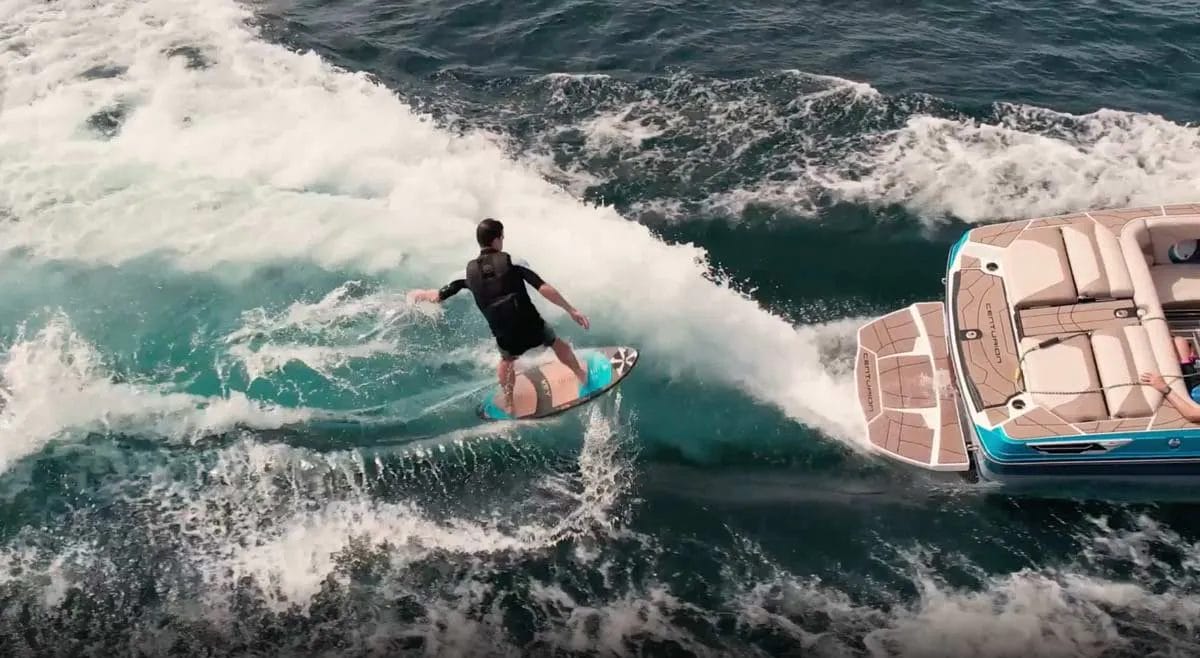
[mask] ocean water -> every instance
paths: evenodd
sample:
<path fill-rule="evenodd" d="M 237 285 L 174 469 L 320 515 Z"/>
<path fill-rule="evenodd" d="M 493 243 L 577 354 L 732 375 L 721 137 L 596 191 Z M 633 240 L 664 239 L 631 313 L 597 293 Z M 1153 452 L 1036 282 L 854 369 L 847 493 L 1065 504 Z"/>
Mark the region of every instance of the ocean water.
<path fill-rule="evenodd" d="M 1200 27 L 1197 2 L 708 2 L 275 0 L 242 4 L 227 0 L 0 0 L 0 641 L 0 655 L 424 655 L 1189 656 L 1200 652 L 1200 507 L 1184 502 L 1106 500 L 1105 493 L 1036 498 L 932 479 L 881 460 L 865 450 L 851 378 L 854 329 L 867 318 L 939 294 L 946 249 L 971 224 L 1099 207 L 1200 199 Z M 550 304 L 540 304 L 561 335 L 580 345 L 634 344 L 643 363 L 612 395 L 547 423 L 481 424 L 473 408 L 493 377 L 494 347 L 469 299 L 436 307 L 406 303 L 406 290 L 445 284 L 474 252 L 472 227 L 484 215 L 506 222 L 508 245 L 592 318 L 586 333 Z"/>

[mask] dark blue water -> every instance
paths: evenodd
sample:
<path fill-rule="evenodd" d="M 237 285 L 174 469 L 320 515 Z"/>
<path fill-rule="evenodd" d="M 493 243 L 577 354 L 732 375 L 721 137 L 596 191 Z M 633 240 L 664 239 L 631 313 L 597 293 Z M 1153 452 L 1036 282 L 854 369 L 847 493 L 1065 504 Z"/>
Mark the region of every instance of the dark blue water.
<path fill-rule="evenodd" d="M 0 281 L 0 341 L 0 651 L 5 655 L 471 655 L 1182 656 L 1200 653 L 1200 510 L 1186 502 L 1122 502 L 1109 490 L 1033 498 L 928 476 L 879 459 L 864 449 L 850 377 L 855 328 L 871 316 L 940 294 L 946 248 L 971 224 L 1099 207 L 1195 201 L 1200 184 L 1200 24 L 1197 3 L 723 3 L 279 1 L 243 5 L 159 0 L 0 2 Z M 636 344 L 644 361 L 616 393 L 545 425 L 482 425 L 472 407 L 493 378 L 494 350 L 471 303 L 461 299 L 437 309 L 407 303 L 405 290 L 444 284 L 471 253 L 473 223 L 490 214 L 507 222 L 508 249 L 525 258 L 593 319 L 590 333 L 543 304 L 557 330 L 576 344 Z"/>

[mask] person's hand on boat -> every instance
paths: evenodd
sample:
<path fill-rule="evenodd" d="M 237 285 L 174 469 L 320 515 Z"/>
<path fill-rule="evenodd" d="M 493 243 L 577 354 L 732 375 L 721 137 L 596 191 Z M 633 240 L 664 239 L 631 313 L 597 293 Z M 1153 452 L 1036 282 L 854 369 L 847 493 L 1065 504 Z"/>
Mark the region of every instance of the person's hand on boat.
<path fill-rule="evenodd" d="M 1164 379 L 1160 374 L 1147 372 L 1143 372 L 1140 376 L 1140 381 L 1151 386 L 1156 390 L 1165 395 L 1170 392 L 1166 384 Z"/>

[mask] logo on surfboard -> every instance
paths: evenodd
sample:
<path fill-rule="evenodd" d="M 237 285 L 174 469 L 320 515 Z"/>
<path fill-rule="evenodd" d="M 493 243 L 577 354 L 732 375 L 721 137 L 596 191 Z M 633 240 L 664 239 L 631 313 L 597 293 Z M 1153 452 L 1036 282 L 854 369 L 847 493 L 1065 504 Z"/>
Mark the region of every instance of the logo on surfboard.
<path fill-rule="evenodd" d="M 617 379 L 623 376 L 627 370 L 631 369 L 636 362 L 637 358 L 637 350 L 630 348 L 622 347 L 617 349 L 610 359 L 610 362 Z"/>

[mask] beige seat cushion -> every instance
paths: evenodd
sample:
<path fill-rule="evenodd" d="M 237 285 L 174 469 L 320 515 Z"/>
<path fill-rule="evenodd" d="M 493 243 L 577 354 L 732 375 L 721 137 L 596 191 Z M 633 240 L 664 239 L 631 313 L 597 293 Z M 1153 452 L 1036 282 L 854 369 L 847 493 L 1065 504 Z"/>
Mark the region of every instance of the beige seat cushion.
<path fill-rule="evenodd" d="M 1050 410 L 1068 422 L 1081 422 L 1109 418 L 1104 395 L 1100 391 L 1100 382 L 1095 363 L 1091 342 L 1086 335 L 1076 335 L 1051 346 L 1039 349 L 1034 349 L 1040 341 L 1034 338 L 1027 338 L 1021 342 L 1021 353 L 1026 355 L 1022 364 L 1026 390 L 1030 391 L 1033 402 Z"/>
<path fill-rule="evenodd" d="M 1075 287 L 1079 296 L 1100 299 L 1109 297 L 1110 289 L 1107 273 L 1103 265 L 1097 244 L 1094 238 L 1093 224 L 1066 225 L 1061 229 L 1063 241 Z"/>
<path fill-rule="evenodd" d="M 1006 290 L 1011 305 L 1016 308 L 1076 303 L 1078 298 L 1061 231 L 1058 227 L 1027 230 L 1005 250 L 1003 258 Z"/>
<path fill-rule="evenodd" d="M 1150 275 L 1153 280 L 1155 289 L 1161 303 L 1165 306 L 1175 304 L 1200 304 L 1200 263 L 1180 263 L 1182 264 L 1156 265 L 1150 269 Z"/>
<path fill-rule="evenodd" d="M 1162 306 L 1143 246 L 1148 244 L 1146 221 L 1138 219 L 1127 223 L 1119 238 L 1119 243 L 1127 265 L 1134 292 L 1134 302 L 1141 312 L 1141 321 L 1147 335 L 1150 349 L 1158 366 L 1158 372 L 1166 378 L 1170 386 L 1181 394 L 1187 396 L 1181 380 L 1182 374 Z"/>
<path fill-rule="evenodd" d="M 1115 299 L 1128 299 L 1133 297 L 1133 287 L 1128 268 L 1116 235 L 1108 228 L 1098 225 L 1089 227 L 1097 248 L 1108 282 L 1110 296 Z"/>
<path fill-rule="evenodd" d="M 1151 387 L 1142 385 L 1138 382 L 1139 374 L 1146 371 L 1158 371 L 1145 329 L 1139 326 L 1126 326 L 1099 330 L 1093 333 L 1091 340 L 1096 366 L 1109 414 L 1115 418 L 1135 418 L 1152 416 L 1162 397 Z"/>

